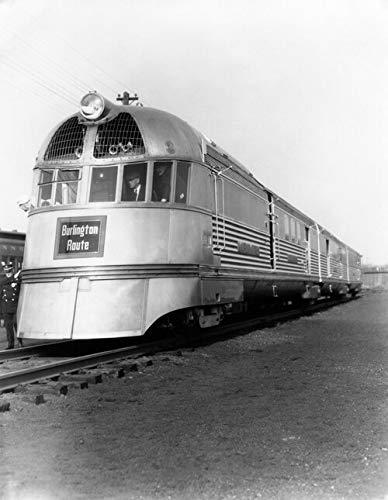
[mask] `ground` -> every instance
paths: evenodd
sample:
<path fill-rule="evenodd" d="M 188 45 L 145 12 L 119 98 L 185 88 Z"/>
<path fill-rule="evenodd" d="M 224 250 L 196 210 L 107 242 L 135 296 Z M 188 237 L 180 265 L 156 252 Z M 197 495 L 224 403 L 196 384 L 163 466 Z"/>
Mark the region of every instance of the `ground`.
<path fill-rule="evenodd" d="M 46 403 L 36 406 L 28 394 L 3 395 L 0 399 L 11 402 L 11 411 L 0 414 L 0 497 L 7 499 L 202 499 L 388 499 L 387 376 L 385 372 L 388 346 L 388 293 L 370 295 L 312 316 L 191 350 L 155 357 L 153 365 L 119 379 L 108 379 L 85 390 L 71 390 L 67 396 L 47 395 Z"/>

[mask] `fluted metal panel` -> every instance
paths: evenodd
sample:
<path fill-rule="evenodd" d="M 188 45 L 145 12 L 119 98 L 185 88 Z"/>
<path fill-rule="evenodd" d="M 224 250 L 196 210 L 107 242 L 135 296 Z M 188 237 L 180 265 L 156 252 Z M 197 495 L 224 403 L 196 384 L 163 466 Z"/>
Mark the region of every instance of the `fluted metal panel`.
<path fill-rule="evenodd" d="M 213 216 L 212 222 L 213 230 L 213 250 L 215 255 L 219 255 L 221 259 L 221 267 L 231 267 L 249 270 L 267 270 L 271 269 L 270 252 L 270 239 L 269 235 L 238 223 Z M 259 255 L 247 255 L 239 251 L 239 242 L 251 244 L 259 247 Z"/>
<path fill-rule="evenodd" d="M 306 272 L 306 253 L 305 248 L 298 245 L 282 239 L 276 239 L 276 269 L 280 271 L 285 271 L 298 274 Z"/>

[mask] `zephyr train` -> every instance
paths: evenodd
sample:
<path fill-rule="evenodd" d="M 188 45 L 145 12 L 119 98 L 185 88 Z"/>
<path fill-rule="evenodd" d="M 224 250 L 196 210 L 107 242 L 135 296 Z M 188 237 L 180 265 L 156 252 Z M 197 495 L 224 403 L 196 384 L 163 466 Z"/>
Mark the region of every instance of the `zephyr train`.
<path fill-rule="evenodd" d="M 179 118 L 163 111 L 134 105 L 113 104 L 96 92 L 90 92 L 82 98 L 79 112 L 66 119 L 51 132 L 39 153 L 33 176 L 33 192 L 28 208 L 28 226 L 18 314 L 18 337 L 25 338 L 79 339 L 143 335 L 156 322 L 168 321 L 209 327 L 220 323 L 226 314 L 249 310 L 268 301 L 313 300 L 326 295 L 357 294 L 361 287 L 360 255 L 316 222 L 260 183 L 246 168 L 217 145 Z"/>

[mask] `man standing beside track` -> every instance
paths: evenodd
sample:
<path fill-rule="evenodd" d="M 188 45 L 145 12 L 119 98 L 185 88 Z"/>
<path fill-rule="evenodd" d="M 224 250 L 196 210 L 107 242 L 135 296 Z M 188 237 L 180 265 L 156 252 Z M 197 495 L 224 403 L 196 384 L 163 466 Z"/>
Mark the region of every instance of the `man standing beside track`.
<path fill-rule="evenodd" d="M 0 289 L 3 315 L 4 319 L 4 324 L 7 334 L 8 346 L 6 349 L 14 349 L 14 338 L 16 331 L 16 314 L 20 289 L 19 273 L 14 274 L 14 269 L 12 264 L 6 264 L 4 267 L 5 276 L 0 279 Z M 22 340 L 19 338 L 19 346 L 22 346 Z"/>

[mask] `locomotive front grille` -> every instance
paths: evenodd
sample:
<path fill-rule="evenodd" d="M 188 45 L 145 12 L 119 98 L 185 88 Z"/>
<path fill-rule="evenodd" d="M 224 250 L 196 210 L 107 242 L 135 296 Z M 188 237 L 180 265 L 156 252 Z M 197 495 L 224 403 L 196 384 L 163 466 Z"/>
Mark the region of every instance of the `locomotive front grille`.
<path fill-rule="evenodd" d="M 81 158 L 83 151 L 83 143 L 86 130 L 86 126 L 78 123 L 78 117 L 72 117 L 59 127 L 52 138 L 48 146 L 44 156 L 44 160 L 47 161 L 61 159 L 75 160 Z"/>

